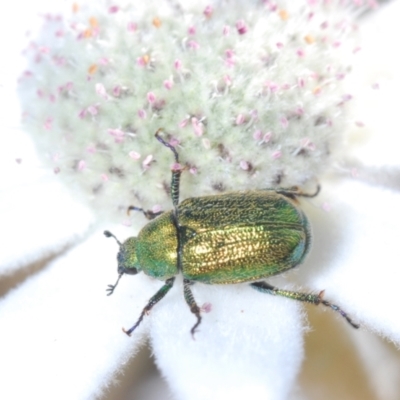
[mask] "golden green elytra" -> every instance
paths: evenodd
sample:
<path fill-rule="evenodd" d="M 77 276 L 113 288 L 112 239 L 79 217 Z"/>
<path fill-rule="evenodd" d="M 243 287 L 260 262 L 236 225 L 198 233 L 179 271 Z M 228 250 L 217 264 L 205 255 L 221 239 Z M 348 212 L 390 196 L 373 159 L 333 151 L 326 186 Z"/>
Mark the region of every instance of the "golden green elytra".
<path fill-rule="evenodd" d="M 142 270 L 145 274 L 166 282 L 148 302 L 136 323 L 128 330 L 123 331 L 129 335 L 138 327 L 144 317 L 168 292 L 172 288 L 176 275 L 183 274 L 184 297 L 192 313 L 196 316 L 197 320 L 191 330 L 192 336 L 201 321 L 200 309 L 193 296 L 190 286 L 196 282 L 207 284 L 231 284 L 249 282 L 251 287 L 261 292 L 277 295 L 317 305 L 322 304 L 341 314 L 354 328 L 359 328 L 342 309 L 322 298 L 323 292 L 315 294 L 284 290 L 272 286 L 262 279 L 279 274 L 302 263 L 311 245 L 311 235 L 309 222 L 296 201 L 297 197 L 314 197 L 319 193 L 319 187 L 314 194 L 304 193 L 295 188 L 287 189 L 239 191 L 217 195 L 189 198 L 179 204 L 179 187 L 182 168 L 177 167 L 172 170 L 171 195 L 173 210 L 155 213 L 132 206 L 128 209 L 140 211 L 151 221 L 139 232 L 138 237 L 131 237 L 121 244 L 109 230 L 103 233 L 108 237 L 114 237 L 121 248 L 117 256 L 119 277 L 116 283 L 108 286 L 108 296 L 113 293 L 123 274 L 135 275 Z M 176 164 L 179 166 L 179 156 L 175 147 L 165 141 L 157 130 L 156 139 L 173 152 Z"/>

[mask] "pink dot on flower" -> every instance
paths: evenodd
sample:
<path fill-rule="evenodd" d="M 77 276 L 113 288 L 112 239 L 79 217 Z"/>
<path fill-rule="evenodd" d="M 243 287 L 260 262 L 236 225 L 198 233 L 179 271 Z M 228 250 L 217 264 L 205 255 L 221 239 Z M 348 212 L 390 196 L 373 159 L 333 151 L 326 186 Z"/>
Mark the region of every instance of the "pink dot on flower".
<path fill-rule="evenodd" d="M 78 117 L 82 119 L 83 118 L 86 116 L 87 112 L 87 110 L 85 109 L 83 109 L 79 112 Z"/>
<path fill-rule="evenodd" d="M 223 78 L 224 81 L 227 86 L 231 86 L 232 84 L 232 79 L 230 75 L 225 75 Z"/>
<path fill-rule="evenodd" d="M 203 304 L 200 309 L 201 309 L 202 312 L 207 313 L 211 312 L 212 308 L 212 304 L 207 302 Z"/>
<path fill-rule="evenodd" d="M 80 160 L 78 163 L 78 168 L 77 166 L 78 171 L 83 171 L 86 167 L 86 162 L 84 160 Z"/>
<path fill-rule="evenodd" d="M 235 53 L 234 54 L 234 50 L 230 49 L 226 49 L 228 50 L 225 50 L 225 55 L 227 59 L 231 59 L 233 58 Z"/>
<path fill-rule="evenodd" d="M 302 49 L 297 49 L 296 54 L 300 57 L 304 57 L 305 55 L 305 51 Z"/>
<path fill-rule="evenodd" d="M 259 130 L 256 130 L 253 134 L 253 139 L 257 141 L 260 141 L 262 138 L 262 131 L 258 129 Z"/>
<path fill-rule="evenodd" d="M 117 13 L 119 11 L 119 7 L 115 5 L 114 6 L 110 6 L 108 10 L 108 11 L 110 14 Z"/>
<path fill-rule="evenodd" d="M 196 167 L 190 167 L 189 170 L 190 173 L 194 175 L 196 175 L 198 171 Z"/>
<path fill-rule="evenodd" d="M 189 121 L 189 118 L 187 118 L 183 119 L 178 125 L 181 129 L 182 128 L 186 127 Z"/>
<path fill-rule="evenodd" d="M 91 114 L 93 116 L 98 114 L 98 107 L 93 105 L 92 105 L 87 108 L 87 112 Z"/>
<path fill-rule="evenodd" d="M 377 83 L 373 83 L 371 87 L 372 87 L 372 89 L 376 90 L 380 88 L 380 87 L 379 83 L 375 82 Z"/>
<path fill-rule="evenodd" d="M 242 125 L 245 121 L 245 116 L 243 114 L 239 114 L 236 118 L 235 122 L 237 126 L 238 125 Z"/>
<path fill-rule="evenodd" d="M 203 124 L 196 117 L 192 117 L 191 120 L 192 126 L 194 130 L 195 135 L 200 137 L 201 136 L 203 135 Z"/>
<path fill-rule="evenodd" d="M 207 5 L 203 12 L 203 14 L 208 18 L 210 18 L 212 14 L 213 10 L 213 9 L 211 5 Z"/>
<path fill-rule="evenodd" d="M 50 117 L 46 119 L 44 123 L 44 129 L 47 130 L 51 130 L 52 128 L 52 121 L 53 123 L 52 117 L 51 119 Z"/>
<path fill-rule="evenodd" d="M 329 212 L 331 211 L 331 207 L 330 203 L 326 202 L 324 202 L 321 207 L 324 211 Z"/>
<path fill-rule="evenodd" d="M 237 32 L 241 35 L 247 33 L 248 29 L 244 21 L 242 20 L 238 20 L 235 25 L 236 25 Z"/>
<path fill-rule="evenodd" d="M 151 155 L 146 156 L 142 163 L 142 165 L 143 169 L 147 170 L 150 166 L 151 163 L 153 159 L 153 155 L 149 154 Z"/>
<path fill-rule="evenodd" d="M 278 49 L 282 49 L 284 46 L 282 42 L 278 42 L 277 41 L 276 46 Z"/>
<path fill-rule="evenodd" d="M 226 25 L 223 27 L 223 36 L 225 36 L 229 35 L 230 31 L 230 27 Z"/>
<path fill-rule="evenodd" d="M 196 27 L 194 26 L 190 26 L 188 29 L 188 34 L 191 35 L 195 35 L 196 33 Z"/>
<path fill-rule="evenodd" d="M 182 66 L 182 64 L 181 60 L 178 59 L 174 61 L 174 67 L 176 70 L 180 70 Z"/>
<path fill-rule="evenodd" d="M 165 88 L 169 90 L 172 89 L 173 85 L 173 81 L 170 79 L 168 80 L 164 80 L 163 84 Z"/>
<path fill-rule="evenodd" d="M 156 99 L 156 97 L 154 93 L 152 92 L 148 92 L 147 95 L 147 99 L 150 104 L 154 103 Z"/>
<path fill-rule="evenodd" d="M 139 153 L 135 151 L 131 151 L 128 153 L 131 158 L 135 160 L 139 160 L 141 156 L 140 153 Z"/>
<path fill-rule="evenodd" d="M 264 135 L 263 140 L 264 143 L 268 143 L 270 140 L 272 136 L 272 132 L 268 131 L 270 132 L 266 132 Z"/>
<path fill-rule="evenodd" d="M 114 87 L 112 91 L 112 92 L 115 97 L 119 97 L 121 93 L 121 87 L 118 85 Z"/>
<path fill-rule="evenodd" d="M 158 204 L 157 204 L 152 207 L 152 211 L 153 213 L 157 213 L 161 211 L 162 209 L 160 205 Z"/>
<path fill-rule="evenodd" d="M 56 98 L 54 94 L 50 94 L 49 97 L 49 101 L 53 103 L 56 101 Z"/>
<path fill-rule="evenodd" d="M 241 163 L 239 164 L 241 169 L 247 171 L 245 170 L 249 170 L 250 166 L 248 162 L 243 160 L 239 162 Z"/>
<path fill-rule="evenodd" d="M 89 145 L 86 150 L 87 152 L 91 154 L 95 154 L 96 153 L 96 149 L 94 145 Z"/>
<path fill-rule="evenodd" d="M 171 167 L 171 171 L 175 171 L 174 172 L 178 171 L 182 171 L 183 169 L 182 165 L 178 163 L 173 163 Z"/>
<path fill-rule="evenodd" d="M 97 83 L 95 86 L 95 90 L 97 94 L 101 97 L 105 99 L 108 99 L 108 95 L 104 86 L 102 83 Z"/>
<path fill-rule="evenodd" d="M 127 30 L 130 32 L 135 32 L 137 29 L 137 24 L 133 22 L 129 22 L 127 25 Z"/>
<path fill-rule="evenodd" d="M 115 128 L 117 129 L 108 129 L 107 131 L 110 135 L 114 137 L 116 143 L 121 143 L 124 139 L 125 133 L 121 129 Z"/>
<path fill-rule="evenodd" d="M 60 173 L 60 168 L 59 167 L 55 167 L 53 170 L 54 173 L 56 174 Z"/>
<path fill-rule="evenodd" d="M 200 46 L 199 43 L 193 40 L 191 40 L 188 42 L 188 46 L 190 49 L 197 50 L 201 47 Z"/>
<path fill-rule="evenodd" d="M 65 90 L 70 91 L 68 90 L 72 90 L 73 86 L 73 82 L 67 82 L 65 85 Z"/>
<path fill-rule="evenodd" d="M 281 151 L 277 150 L 278 151 L 274 151 L 272 154 L 272 158 L 275 159 L 279 159 L 282 155 Z"/>
<path fill-rule="evenodd" d="M 103 173 L 102 175 L 101 173 L 101 178 L 103 182 L 105 182 L 109 181 L 109 179 L 108 175 Z"/>
<path fill-rule="evenodd" d="M 147 114 L 145 110 L 144 109 L 140 109 L 139 108 L 138 113 L 139 118 L 144 119 L 147 117 Z"/>
<path fill-rule="evenodd" d="M 360 121 L 355 121 L 356 126 L 359 127 L 364 127 L 365 126 L 364 122 Z"/>
<path fill-rule="evenodd" d="M 336 41 L 331 45 L 335 48 L 336 48 L 340 47 L 342 43 L 340 41 Z"/>
<path fill-rule="evenodd" d="M 288 119 L 285 117 L 281 117 L 280 120 L 281 125 L 285 130 L 288 127 L 289 123 Z"/>

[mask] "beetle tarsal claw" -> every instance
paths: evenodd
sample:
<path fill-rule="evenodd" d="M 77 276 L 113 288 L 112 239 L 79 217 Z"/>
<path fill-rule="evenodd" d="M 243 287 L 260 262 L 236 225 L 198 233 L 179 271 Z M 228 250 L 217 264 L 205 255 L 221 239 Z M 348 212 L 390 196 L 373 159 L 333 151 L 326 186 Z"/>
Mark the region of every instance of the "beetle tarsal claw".
<path fill-rule="evenodd" d="M 122 330 L 126 335 L 130 337 L 131 335 L 131 334 L 130 330 L 126 330 L 125 328 L 122 328 Z"/>
<path fill-rule="evenodd" d="M 108 285 L 107 289 L 105 290 L 108 292 L 107 295 L 108 296 L 112 295 L 114 291 L 115 287 L 115 285 Z"/>

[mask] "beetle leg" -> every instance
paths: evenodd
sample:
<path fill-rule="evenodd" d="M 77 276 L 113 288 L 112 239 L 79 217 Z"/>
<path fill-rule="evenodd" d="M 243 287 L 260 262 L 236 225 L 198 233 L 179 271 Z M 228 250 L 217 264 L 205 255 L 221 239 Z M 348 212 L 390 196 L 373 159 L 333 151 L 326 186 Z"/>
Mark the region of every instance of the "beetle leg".
<path fill-rule="evenodd" d="M 311 198 L 315 197 L 319 194 L 321 187 L 318 183 L 317 187 L 314 193 L 307 193 L 296 187 L 285 189 L 283 189 L 279 188 L 275 190 L 276 192 L 292 199 L 296 198 L 297 197 L 304 197 Z"/>
<path fill-rule="evenodd" d="M 194 283 L 187 279 L 184 279 L 184 297 L 186 301 L 190 308 L 190 311 L 197 317 L 197 321 L 193 327 L 192 327 L 190 332 L 191 332 L 193 338 L 194 340 L 194 333 L 196 332 L 196 328 L 200 325 L 202 319 L 200 313 L 200 309 L 196 303 L 194 299 L 190 286 Z"/>
<path fill-rule="evenodd" d="M 179 196 L 180 178 L 182 170 L 181 168 L 172 168 L 171 191 L 171 196 L 175 211 L 179 203 Z M 179 164 L 179 156 L 177 151 L 175 147 L 165 141 L 159 134 L 163 129 L 158 129 L 155 135 L 158 141 L 168 148 L 173 152 L 176 164 Z"/>
<path fill-rule="evenodd" d="M 280 289 L 268 284 L 267 282 L 262 281 L 256 282 L 250 284 L 253 288 L 261 292 L 286 297 L 291 299 L 309 303 L 316 305 L 322 304 L 328 307 L 337 312 L 354 328 L 358 329 L 359 325 L 353 322 L 352 320 L 340 307 L 325 300 L 323 298 L 324 291 L 322 291 L 318 294 L 305 293 L 285 290 Z"/>
<path fill-rule="evenodd" d="M 142 312 L 139 318 L 135 324 L 128 330 L 122 329 L 124 333 L 126 333 L 129 337 L 133 331 L 139 326 L 143 319 L 145 315 L 147 315 L 150 311 L 169 291 L 172 287 L 175 279 L 174 277 L 166 280 L 164 285 L 157 291 L 155 295 L 153 295 L 147 304 L 142 311 Z"/>
<path fill-rule="evenodd" d="M 150 210 L 145 210 L 141 208 L 134 206 L 129 206 L 127 210 L 127 214 L 130 215 L 130 211 L 133 211 L 131 210 L 142 212 L 147 219 L 150 220 L 154 219 L 155 218 L 163 213 L 163 211 L 154 212 Z"/>

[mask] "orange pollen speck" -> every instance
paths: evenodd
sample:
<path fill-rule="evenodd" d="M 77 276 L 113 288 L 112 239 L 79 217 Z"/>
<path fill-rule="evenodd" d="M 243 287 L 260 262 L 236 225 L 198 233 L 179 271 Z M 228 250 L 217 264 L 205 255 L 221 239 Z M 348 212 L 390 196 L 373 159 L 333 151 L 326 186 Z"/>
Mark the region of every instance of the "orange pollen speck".
<path fill-rule="evenodd" d="M 150 56 L 146 54 L 142 56 L 142 61 L 143 59 L 144 64 L 148 64 L 150 60 Z"/>
<path fill-rule="evenodd" d="M 313 90 L 313 94 L 316 95 L 320 94 L 321 90 L 321 87 L 319 86 L 315 87 Z"/>
<path fill-rule="evenodd" d="M 88 69 L 88 73 L 90 74 L 94 74 L 97 71 L 98 67 L 96 64 L 92 64 Z"/>
<path fill-rule="evenodd" d="M 157 28 L 159 28 L 160 27 L 162 23 L 160 19 L 157 17 L 156 17 L 152 20 L 152 24 Z"/>
<path fill-rule="evenodd" d="M 93 33 L 91 28 L 86 29 L 83 33 L 83 35 L 85 38 L 89 38 L 93 36 L 92 35 Z"/>
<path fill-rule="evenodd" d="M 304 38 L 304 39 L 307 44 L 311 44 L 315 42 L 315 38 L 311 35 L 306 35 Z"/>
<path fill-rule="evenodd" d="M 94 17 L 90 17 L 89 19 L 89 23 L 92 28 L 97 28 L 98 26 L 98 20 Z"/>
<path fill-rule="evenodd" d="M 73 3 L 72 6 L 72 11 L 73 13 L 77 13 L 79 10 L 79 5 L 77 3 Z"/>
<path fill-rule="evenodd" d="M 287 11 L 285 10 L 280 10 L 279 9 L 278 14 L 283 21 L 286 21 L 289 17 L 289 15 Z"/>

